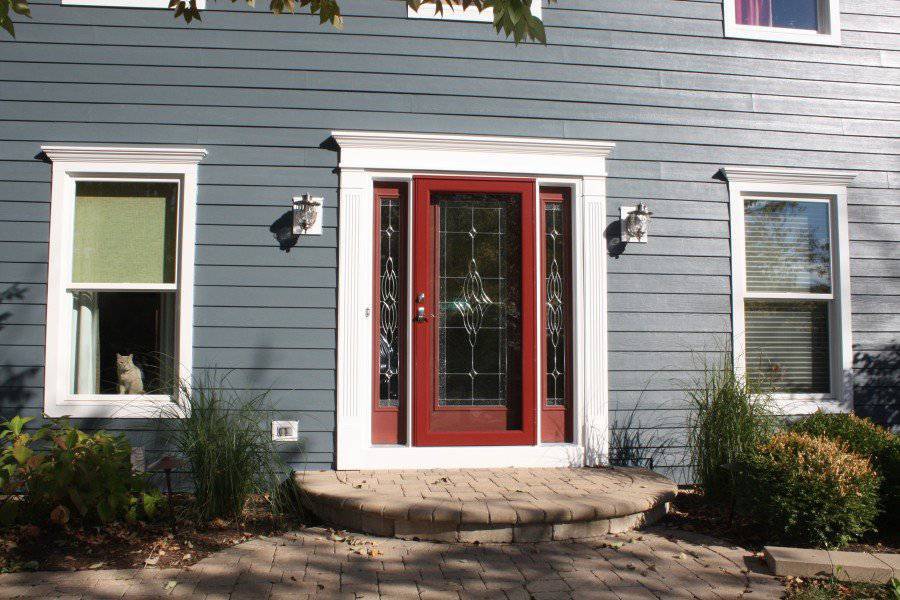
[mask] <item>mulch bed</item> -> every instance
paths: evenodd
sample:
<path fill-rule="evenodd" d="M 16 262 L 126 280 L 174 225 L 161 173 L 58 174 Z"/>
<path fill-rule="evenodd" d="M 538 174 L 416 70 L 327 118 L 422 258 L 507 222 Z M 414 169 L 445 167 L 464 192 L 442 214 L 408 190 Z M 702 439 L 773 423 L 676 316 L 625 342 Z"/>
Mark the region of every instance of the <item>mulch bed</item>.
<path fill-rule="evenodd" d="M 737 516 L 731 517 L 724 506 L 706 501 L 702 494 L 692 489 L 681 489 L 671 507 L 666 519 L 668 524 L 683 530 L 700 533 L 728 541 L 753 551 L 761 551 L 767 540 L 761 533 L 758 525 L 751 521 L 742 519 Z"/>
<path fill-rule="evenodd" d="M 889 586 L 881 585 L 855 583 L 851 584 L 826 580 L 791 578 L 786 581 L 785 600 L 896 600 L 897 597 Z"/>
<path fill-rule="evenodd" d="M 166 518 L 154 523 L 117 523 L 87 528 L 63 528 L 49 525 L 45 527 L 30 525 L 0 528 L 0 573 L 27 570 L 63 570 L 137 568 L 148 566 L 159 568 L 186 567 L 213 553 L 246 541 L 260 535 L 270 535 L 305 526 L 300 520 L 275 519 L 257 499 L 248 509 L 242 524 L 217 520 L 207 523 L 199 523 L 177 515 L 190 515 L 190 496 L 175 496 L 174 503 L 175 523 Z"/>

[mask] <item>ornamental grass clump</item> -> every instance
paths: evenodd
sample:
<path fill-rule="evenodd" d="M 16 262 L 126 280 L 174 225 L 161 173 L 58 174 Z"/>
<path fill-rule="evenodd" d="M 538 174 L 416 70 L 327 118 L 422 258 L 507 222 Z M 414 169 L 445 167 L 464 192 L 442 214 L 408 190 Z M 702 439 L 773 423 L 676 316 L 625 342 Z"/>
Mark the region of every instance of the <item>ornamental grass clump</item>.
<path fill-rule="evenodd" d="M 848 451 L 846 444 L 824 438 L 791 431 L 777 434 L 757 447 L 742 466 L 742 491 L 739 507 L 764 527 L 772 543 L 818 547 L 841 547 L 873 530 L 878 510 L 878 496 L 879 478 L 867 459 Z"/>
<path fill-rule="evenodd" d="M 196 501 L 195 512 L 199 520 L 225 519 L 240 522 L 250 497 L 257 494 L 271 500 L 272 508 L 278 510 L 277 501 L 282 497 L 283 484 L 291 470 L 280 460 L 278 450 L 265 424 L 272 418 L 267 393 L 248 393 L 230 386 L 227 375 L 212 370 L 196 377 L 192 382 L 181 384 L 177 406 L 167 410 L 173 447 L 187 460 Z"/>
<path fill-rule="evenodd" d="M 791 430 L 815 436 L 821 436 L 846 444 L 850 451 L 870 460 L 872 465 L 882 480 L 880 491 L 881 505 L 881 515 L 879 521 L 879 529 L 884 532 L 892 532 L 900 529 L 900 438 L 889 431 L 865 419 L 852 414 L 839 413 L 835 414 L 817 412 L 809 416 L 801 419 L 791 425 Z"/>
<path fill-rule="evenodd" d="M 735 373 L 731 365 L 727 364 L 717 366 L 703 365 L 703 373 L 698 380 L 691 382 L 687 394 L 690 409 L 688 426 L 689 430 L 688 443 L 697 482 L 701 484 L 704 495 L 711 501 L 724 503 L 731 510 L 735 501 L 739 476 L 736 468 L 761 442 L 769 437 L 776 427 L 776 421 L 769 408 L 768 396 Z"/>

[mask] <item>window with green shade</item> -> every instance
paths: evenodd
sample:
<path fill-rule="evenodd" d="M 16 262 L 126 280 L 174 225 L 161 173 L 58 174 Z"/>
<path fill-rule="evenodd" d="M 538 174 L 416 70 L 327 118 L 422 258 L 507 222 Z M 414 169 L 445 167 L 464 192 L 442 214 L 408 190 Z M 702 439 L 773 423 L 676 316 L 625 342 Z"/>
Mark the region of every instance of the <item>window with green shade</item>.
<path fill-rule="evenodd" d="M 76 185 L 73 244 L 72 283 L 135 283 L 160 284 L 175 282 L 178 229 L 178 184 L 168 182 L 149 182 L 79 181 Z"/>

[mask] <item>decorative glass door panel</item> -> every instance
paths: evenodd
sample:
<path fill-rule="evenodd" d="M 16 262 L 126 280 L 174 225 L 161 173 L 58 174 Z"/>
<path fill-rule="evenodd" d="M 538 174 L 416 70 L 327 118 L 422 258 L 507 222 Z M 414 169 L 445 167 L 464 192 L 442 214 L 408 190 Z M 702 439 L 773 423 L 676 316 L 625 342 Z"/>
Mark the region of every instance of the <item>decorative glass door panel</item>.
<path fill-rule="evenodd" d="M 542 272 L 541 276 L 543 312 L 542 337 L 544 349 L 542 358 L 544 379 L 541 412 L 541 441 L 546 442 L 570 442 L 573 438 L 571 399 L 572 395 L 571 318 L 572 305 L 571 300 L 570 211 L 569 188 L 542 187 L 540 191 Z"/>
<path fill-rule="evenodd" d="M 490 445 L 531 444 L 535 442 L 536 325 L 535 286 L 534 180 L 514 179 L 416 178 L 414 209 L 413 313 L 415 444 L 420 445 Z"/>
<path fill-rule="evenodd" d="M 406 403 L 405 352 L 408 319 L 405 299 L 407 295 L 407 196 L 405 183 L 380 183 L 375 184 L 375 247 L 373 317 L 375 346 L 373 350 L 375 369 L 373 385 L 372 441 L 376 444 L 400 444 L 406 441 Z"/>

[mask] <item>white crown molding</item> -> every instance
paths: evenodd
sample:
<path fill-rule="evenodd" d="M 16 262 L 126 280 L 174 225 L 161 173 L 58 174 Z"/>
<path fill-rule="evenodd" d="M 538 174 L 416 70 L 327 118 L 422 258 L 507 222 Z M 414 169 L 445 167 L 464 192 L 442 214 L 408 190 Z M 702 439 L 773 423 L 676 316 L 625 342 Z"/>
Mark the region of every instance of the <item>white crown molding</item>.
<path fill-rule="evenodd" d="M 111 147 L 46 145 L 40 148 L 52 162 L 113 163 L 142 163 L 167 164 L 198 164 L 207 154 L 207 150 L 200 148 L 142 147 Z"/>
<path fill-rule="evenodd" d="M 613 143 L 603 141 L 448 134 L 435 134 L 353 131 L 333 131 L 332 136 L 341 150 L 339 166 L 344 169 L 404 169 L 410 171 L 443 171 L 545 175 L 605 176 L 605 159 L 615 147 Z"/>
<path fill-rule="evenodd" d="M 728 166 L 721 169 L 730 183 L 743 183 L 786 184 L 824 186 L 847 186 L 856 176 L 856 172 L 830 170 L 810 169 L 795 169 L 776 167 L 762 167 Z"/>

